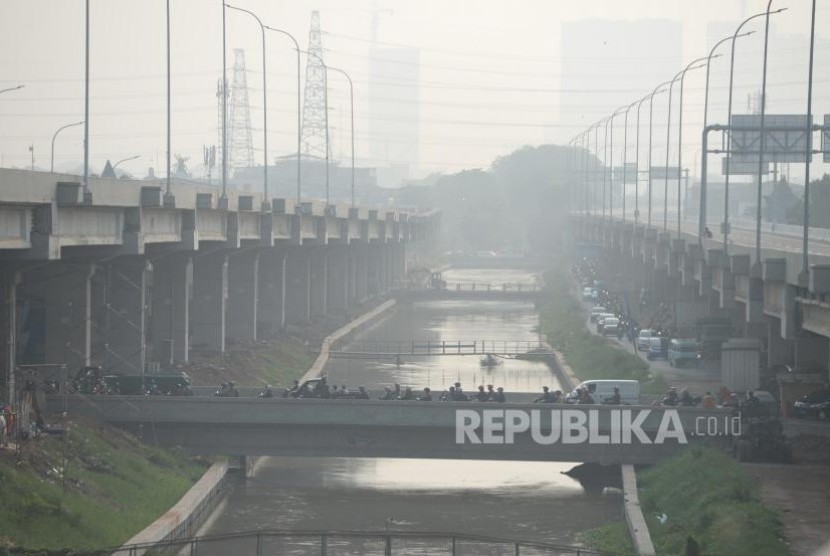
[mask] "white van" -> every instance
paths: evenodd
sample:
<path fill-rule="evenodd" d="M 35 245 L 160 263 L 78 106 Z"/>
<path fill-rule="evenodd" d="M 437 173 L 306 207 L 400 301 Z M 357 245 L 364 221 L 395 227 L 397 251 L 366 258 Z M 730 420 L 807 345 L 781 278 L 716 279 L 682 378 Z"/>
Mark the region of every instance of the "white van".
<path fill-rule="evenodd" d="M 577 389 L 587 389 L 591 396 L 597 404 L 601 404 L 606 400 L 611 398 L 614 393 L 614 388 L 619 388 L 621 404 L 628 405 L 640 405 L 640 383 L 636 380 L 589 380 L 581 383 L 571 392 L 567 395 L 565 401 L 568 403 L 577 403 L 578 396 L 576 392 Z"/>

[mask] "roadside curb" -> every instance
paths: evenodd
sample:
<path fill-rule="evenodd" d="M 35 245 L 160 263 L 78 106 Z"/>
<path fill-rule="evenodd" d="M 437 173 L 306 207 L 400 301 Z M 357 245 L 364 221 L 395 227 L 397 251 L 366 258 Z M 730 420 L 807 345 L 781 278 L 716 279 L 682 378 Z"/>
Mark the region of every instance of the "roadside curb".
<path fill-rule="evenodd" d="M 196 483 L 184 495 L 177 503 L 156 520 L 122 545 L 131 555 L 139 555 L 151 550 L 156 546 L 169 542 L 193 536 L 201 525 L 208 517 L 219 501 L 224 489 L 228 468 L 227 461 L 221 461 L 213 464 Z M 144 545 L 142 549 L 128 548 L 132 545 Z"/>
<path fill-rule="evenodd" d="M 321 376 L 323 370 L 329 358 L 331 347 L 338 341 L 381 315 L 393 307 L 397 302 L 393 299 L 389 299 L 372 310 L 353 320 L 330 335 L 323 339 L 320 353 L 315 361 L 306 373 L 301 377 L 300 382 L 301 382 Z"/>

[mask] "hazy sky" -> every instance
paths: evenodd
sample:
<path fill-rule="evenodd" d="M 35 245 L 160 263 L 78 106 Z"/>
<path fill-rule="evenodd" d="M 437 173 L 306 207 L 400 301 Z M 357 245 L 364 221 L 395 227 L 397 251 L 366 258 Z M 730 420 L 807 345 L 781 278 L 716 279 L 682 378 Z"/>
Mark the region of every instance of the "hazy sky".
<path fill-rule="evenodd" d="M 234 0 L 239 6 L 257 12 L 266 24 L 293 32 L 306 47 L 311 9 L 320 9 L 326 61 L 350 72 L 355 82 L 357 153 L 358 164 L 381 164 L 385 161 L 368 159 L 369 142 L 396 141 L 395 136 L 371 137 L 368 122 L 368 51 L 371 45 L 373 10 L 378 8 L 378 37 L 381 46 L 407 45 L 420 48 L 420 171 L 455 171 L 470 167 L 487 167 L 493 158 L 523 144 L 539 144 L 546 140 L 567 141 L 581 130 L 563 125 L 559 112 L 561 24 L 591 18 L 621 19 L 660 18 L 683 21 L 683 59 L 688 60 L 708 53 L 707 24 L 733 21 L 766 7 L 764 0 L 478 0 L 326 0 L 310 1 Z M 121 167 L 143 176 L 148 166 L 163 167 L 165 147 L 165 0 L 91 0 L 91 158 L 96 171 L 107 158 L 116 160 L 138 154 L 142 157 Z M 5 166 L 28 167 L 33 144 L 37 166 L 48 168 L 52 133 L 62 125 L 83 119 L 84 0 L 0 0 L 0 32 L 5 46 L 0 51 L 0 89 L 23 82 L 26 88 L 0 95 L 0 152 Z M 198 165 L 203 144 L 217 144 L 216 82 L 221 70 L 221 4 L 219 0 L 172 0 L 173 152 L 188 156 Z M 295 153 L 295 54 L 285 38 L 268 34 L 269 146 L 270 157 Z M 262 161 L 262 100 L 260 32 L 251 18 L 237 12 L 228 12 L 228 66 L 232 65 L 234 47 L 246 49 L 256 160 Z M 348 154 L 348 88 L 339 76 L 329 78 L 333 155 L 346 161 Z M 770 75 L 769 112 L 803 112 L 807 89 L 797 76 Z M 632 102 L 656 85 L 642 82 L 641 93 L 621 91 L 586 95 L 585 117 L 593 122 L 621 104 Z M 791 8 L 775 19 L 776 36 L 803 33 L 808 29 L 808 0 L 776 0 L 774 5 Z M 830 51 L 822 47 L 816 58 L 815 113 L 830 112 Z M 63 168 L 82 159 L 82 126 L 64 131 L 56 145 L 56 167 Z M 702 73 L 687 81 L 688 137 L 699 137 Z M 585 73 L 596 76 L 594 89 L 601 89 L 610 63 L 636 74 L 646 61 L 585 60 Z M 713 110 L 725 105 L 726 62 L 713 66 Z M 792 48 L 777 52 L 771 42 L 772 58 L 806 70 L 807 53 Z M 740 108 L 745 108 L 747 91 L 756 89 L 761 78 L 738 71 Z M 742 45 L 741 56 L 759 56 L 762 46 L 760 32 Z M 818 21 L 830 21 L 830 7 L 820 2 Z M 827 41 L 827 25 L 820 25 L 820 36 Z M 660 58 L 660 45 L 655 43 L 653 54 Z M 700 147 L 689 144 L 689 153 Z"/>

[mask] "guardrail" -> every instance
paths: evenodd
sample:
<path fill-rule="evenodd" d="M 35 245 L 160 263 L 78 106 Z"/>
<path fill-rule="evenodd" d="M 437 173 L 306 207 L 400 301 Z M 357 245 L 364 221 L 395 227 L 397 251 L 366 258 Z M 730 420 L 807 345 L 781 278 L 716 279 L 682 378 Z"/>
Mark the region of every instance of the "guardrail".
<path fill-rule="evenodd" d="M 453 291 L 481 291 L 510 292 L 536 292 L 541 288 L 535 283 L 501 283 L 497 284 L 483 283 L 478 283 L 460 282 L 458 283 L 447 283 L 444 290 Z"/>
<path fill-rule="evenodd" d="M 228 554 L 302 556 L 335 554 L 340 555 L 378 556 L 440 554 L 456 556 L 501 556 L 507 554 L 519 556 L 602 556 L 603 553 L 579 547 L 557 545 L 539 542 L 511 540 L 490 537 L 447 533 L 397 531 L 381 531 L 257 530 L 219 535 L 205 536 L 162 543 L 148 543 L 125 546 L 105 551 L 114 556 L 136 556 L 151 550 L 153 554 L 187 554 L 191 556 Z"/>
<path fill-rule="evenodd" d="M 393 356 L 400 355 L 514 355 L 537 353 L 549 353 L 551 349 L 542 342 L 537 341 L 487 340 L 425 341 L 414 340 L 408 341 L 379 341 L 367 341 L 351 342 L 347 349 L 330 350 L 331 356 L 339 356 L 364 354 Z"/>

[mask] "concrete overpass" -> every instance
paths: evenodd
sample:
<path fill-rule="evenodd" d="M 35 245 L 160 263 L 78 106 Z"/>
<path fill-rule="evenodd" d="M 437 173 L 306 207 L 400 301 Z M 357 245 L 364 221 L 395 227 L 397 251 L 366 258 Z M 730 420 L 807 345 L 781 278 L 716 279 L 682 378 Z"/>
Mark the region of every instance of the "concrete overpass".
<path fill-rule="evenodd" d="M 293 323 L 302 324 L 389 292 L 404 276 L 408 259 L 437 235 L 441 215 L 374 207 L 361 207 L 265 198 L 262 194 L 208 186 L 176 182 L 168 196 L 161 180 L 116 180 L 91 178 L 87 192 L 75 176 L 2 169 L 0 173 L 0 381 L 6 387 L 0 398 L 6 400 L 17 363 L 64 363 L 70 368 L 99 363 L 116 372 L 131 373 L 188 360 L 192 348 L 223 353 L 227 342 L 253 341 Z"/>
<path fill-rule="evenodd" d="M 600 244 L 614 267 L 619 269 L 619 281 L 614 287 L 634 292 L 645 287 L 656 301 L 664 301 L 675 306 L 679 328 L 692 327 L 697 319 L 710 316 L 731 318 L 734 336 L 759 338 L 764 346 L 769 367 L 785 364 L 803 366 L 808 362 L 815 362 L 825 371 L 822 377 L 813 377 L 822 382 L 828 381 L 827 369 L 830 364 L 830 242 L 822 234 L 810 241 L 810 273 L 802 275 L 801 239 L 789 233 L 776 233 L 767 225 L 762 233 L 761 259 L 755 260 L 755 231 L 733 226 L 726 246 L 721 237 L 699 239 L 697 223 L 683 222 L 679 234 L 675 223 L 665 232 L 655 226 L 592 215 L 578 214 L 572 216 L 574 240 Z"/>
<path fill-rule="evenodd" d="M 129 396 L 71 397 L 67 400 L 69 415 L 88 415 L 137 432 L 148 442 L 166 446 L 181 446 L 196 454 L 215 455 L 423 458 L 621 463 L 653 463 L 676 452 L 682 444 L 671 438 L 662 444 L 641 442 L 635 436 L 627 445 L 622 437 L 616 442 L 596 443 L 593 438 L 573 443 L 561 441 L 549 445 L 537 444 L 529 432 L 517 432 L 512 443 L 484 443 L 483 423 L 487 418 L 485 411 L 539 411 L 539 430 L 546 435 L 552 432 L 552 411 L 579 413 L 594 421 L 597 435 L 609 435 L 614 411 L 646 411 L 641 429 L 653 441 L 663 421 L 665 411 L 675 411 L 690 443 L 706 442 L 722 445 L 728 442 L 730 411 L 695 408 L 576 406 L 511 403 L 505 404 L 359 400 L 305 400 L 283 399 L 135 397 Z M 478 427 L 468 420 L 481 443 L 473 443 L 469 437 L 462 443 L 457 442 L 457 411 L 476 413 L 483 419 Z M 717 423 L 719 435 L 708 437 L 698 436 L 710 422 Z M 60 410 L 59 400 L 54 398 L 54 410 Z"/>

